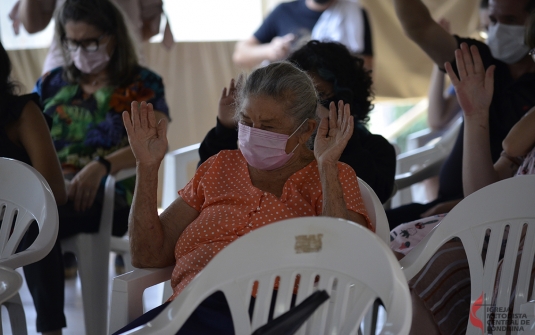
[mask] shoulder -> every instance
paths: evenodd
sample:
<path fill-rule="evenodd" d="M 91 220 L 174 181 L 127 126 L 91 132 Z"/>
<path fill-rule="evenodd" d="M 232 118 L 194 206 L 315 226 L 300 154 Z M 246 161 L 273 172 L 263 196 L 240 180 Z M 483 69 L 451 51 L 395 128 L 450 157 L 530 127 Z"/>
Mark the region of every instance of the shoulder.
<path fill-rule="evenodd" d="M 151 70 L 147 68 L 143 67 L 140 66 L 139 69 L 138 74 L 140 79 L 144 81 L 162 81 L 162 77 L 156 73 Z"/>
<path fill-rule="evenodd" d="M 62 67 L 58 67 L 46 73 L 39 78 L 34 88 L 33 92 L 38 94 L 42 101 L 43 101 L 55 94 L 59 88 L 69 85 L 69 84 L 63 77 L 64 71 Z"/>
<path fill-rule="evenodd" d="M 240 150 L 221 150 L 219 153 L 208 158 L 204 163 L 200 165 L 197 171 L 204 171 L 205 174 L 210 170 L 215 170 L 213 169 L 222 170 L 231 170 L 235 169 L 239 167 L 243 167 L 245 160 Z"/>
<path fill-rule="evenodd" d="M 294 9 L 300 6 L 299 1 L 300 0 L 296 0 L 296 1 L 283 2 L 276 6 L 272 13 L 286 12 L 286 11 Z"/>

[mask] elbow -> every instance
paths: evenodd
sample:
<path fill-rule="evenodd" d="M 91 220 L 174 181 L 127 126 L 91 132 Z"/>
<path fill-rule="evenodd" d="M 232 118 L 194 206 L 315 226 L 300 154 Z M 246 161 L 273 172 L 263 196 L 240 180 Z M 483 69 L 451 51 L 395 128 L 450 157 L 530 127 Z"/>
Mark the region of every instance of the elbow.
<path fill-rule="evenodd" d="M 513 157 L 519 157 L 524 156 L 528 153 L 530 148 L 522 148 L 522 146 L 518 144 L 520 143 L 515 143 L 513 140 L 508 137 L 507 137 L 503 140 L 502 145 L 502 147 L 504 151 L 508 156 Z"/>

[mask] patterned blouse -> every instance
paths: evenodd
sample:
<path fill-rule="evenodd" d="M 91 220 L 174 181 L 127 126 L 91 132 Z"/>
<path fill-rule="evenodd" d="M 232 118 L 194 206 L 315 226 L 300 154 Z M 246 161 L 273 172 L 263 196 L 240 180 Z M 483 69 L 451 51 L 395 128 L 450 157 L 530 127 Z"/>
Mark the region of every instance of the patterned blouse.
<path fill-rule="evenodd" d="M 285 184 L 280 198 L 268 192 L 264 192 L 253 186 L 249 175 L 247 162 L 239 150 L 224 150 L 209 159 L 199 167 L 194 177 L 179 193 L 184 201 L 201 214 L 183 231 L 178 240 L 175 249 L 176 264 L 172 276 L 172 285 L 174 293 L 170 300 L 174 299 L 186 286 L 208 263 L 218 252 L 238 238 L 258 228 L 270 223 L 290 218 L 308 216 L 318 216 L 322 214 L 323 196 L 317 162 L 312 162 L 289 177 Z M 373 230 L 361 196 L 357 178 L 353 169 L 346 164 L 338 162 L 339 178 L 343 188 L 344 197 L 348 209 L 366 217 L 369 229 Z"/>
<path fill-rule="evenodd" d="M 168 106 L 165 100 L 164 91 L 162 80 L 158 75 L 141 66 L 137 75 L 132 83 L 125 87 L 103 87 L 91 95 L 86 95 L 78 84 L 70 84 L 63 79 L 63 68 L 57 68 L 46 74 L 38 80 L 34 90 L 40 97 L 44 113 L 50 116 L 53 120 L 51 133 L 58 156 L 63 168 L 72 167 L 78 170 L 82 168 L 97 156 L 105 156 L 121 148 L 129 145 L 125 128 L 122 121 L 122 112 L 129 109 L 132 101 L 146 101 L 153 104 L 154 109 L 169 116 Z M 130 204 L 134 187 L 134 177 L 119 183 L 118 189 L 122 191 Z"/>

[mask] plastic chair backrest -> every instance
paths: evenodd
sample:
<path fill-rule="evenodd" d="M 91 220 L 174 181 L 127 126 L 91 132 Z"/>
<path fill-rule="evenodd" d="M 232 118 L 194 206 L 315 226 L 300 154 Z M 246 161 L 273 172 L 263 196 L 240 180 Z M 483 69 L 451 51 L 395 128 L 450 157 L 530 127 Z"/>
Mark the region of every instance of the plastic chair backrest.
<path fill-rule="evenodd" d="M 469 263 L 471 283 L 471 313 L 480 320 L 488 319 L 488 310 L 484 305 L 490 307 L 493 300 L 494 289 L 497 278 L 497 272 L 504 231 L 508 226 L 508 235 L 499 283 L 495 306 L 499 308 L 509 308 L 510 295 L 514 295 L 514 313 L 520 313 L 520 306 L 535 297 L 528 297 L 528 291 L 532 280 L 531 275 L 535 246 L 535 175 L 517 176 L 490 185 L 468 196 L 454 208 L 432 232 L 401 260 L 402 269 L 408 279 L 415 276 L 442 245 L 454 237 L 461 238 Z M 526 230 L 522 255 L 518 268 L 516 268 L 518 251 L 523 229 Z M 469 321 L 467 334 L 481 334 L 482 329 L 476 327 Z M 488 230 L 490 234 L 486 254 L 483 251 L 485 237 Z M 513 291 L 513 278 L 517 270 L 516 291 Z"/>
<path fill-rule="evenodd" d="M 0 304 L 2 304 L 17 293 L 21 287 L 23 282 L 21 275 L 19 273 L 12 269 L 4 267 L 0 267 Z"/>
<path fill-rule="evenodd" d="M 361 193 L 362 198 L 369 217 L 371 221 L 375 227 L 375 232 L 385 243 L 390 244 L 390 231 L 388 222 L 384 208 L 381 202 L 373 190 L 366 182 L 359 178 L 358 177 L 359 186 Z"/>
<path fill-rule="evenodd" d="M 0 220 L 2 224 L 0 230 L 0 266 L 14 269 L 38 261 L 47 255 L 55 243 L 58 231 L 58 215 L 56 203 L 51 190 L 45 179 L 32 167 L 22 162 L 6 158 L 0 158 Z M 35 220 L 39 227 L 39 233 L 36 239 L 29 248 L 21 252 L 16 253 L 17 247 L 30 225 Z"/>
<path fill-rule="evenodd" d="M 201 143 L 197 143 L 183 148 L 178 149 L 165 155 L 164 162 L 164 169 L 162 203 L 161 208 L 167 208 L 178 196 L 177 192 L 187 184 L 191 178 L 188 174 L 188 164 L 192 162 L 199 161 L 200 159 L 198 151 Z"/>
<path fill-rule="evenodd" d="M 382 300 L 388 315 L 382 334 L 409 334 L 412 312 L 408 286 L 398 262 L 389 248 L 376 234 L 361 226 L 345 220 L 323 217 L 302 217 L 273 223 L 257 229 L 233 242 L 214 257 L 211 261 L 170 305 L 152 321 L 131 334 L 174 334 L 184 323 L 194 309 L 212 293 L 219 291 L 224 293 L 231 311 L 236 334 L 248 334 L 268 322 L 268 317 L 275 281 L 279 280 L 273 317 L 277 317 L 290 309 L 296 278 L 300 276 L 295 304 L 298 304 L 316 290 L 326 290 L 331 297 L 328 303 L 324 303 L 296 334 L 320 334 L 355 334 L 364 315 L 378 297 Z M 248 311 L 254 284 L 259 283 L 251 321 Z"/>

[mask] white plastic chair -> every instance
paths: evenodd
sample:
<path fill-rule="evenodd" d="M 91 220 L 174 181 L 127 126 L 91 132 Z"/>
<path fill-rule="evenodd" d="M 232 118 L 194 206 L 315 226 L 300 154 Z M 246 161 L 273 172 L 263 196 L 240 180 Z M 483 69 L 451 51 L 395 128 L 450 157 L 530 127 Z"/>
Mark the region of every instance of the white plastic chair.
<path fill-rule="evenodd" d="M 0 267 L 0 305 L 12 297 L 17 294 L 22 285 L 23 281 L 22 276 L 15 270 L 4 267 Z"/>
<path fill-rule="evenodd" d="M 39 261 L 47 255 L 54 246 L 58 231 L 58 215 L 56 202 L 48 184 L 38 171 L 32 167 L 22 162 L 6 158 L 0 158 L 0 220 L 2 224 L 0 228 L 0 265 L 7 268 L 14 269 Z M 3 303 L 9 311 L 12 330 L 16 334 L 27 334 L 25 315 L 20 296 L 16 294 Z M 32 245 L 23 251 L 16 253 L 17 247 L 30 225 L 33 221 L 37 222 L 39 233 Z"/>
<path fill-rule="evenodd" d="M 106 178 L 103 206 L 98 233 L 80 233 L 61 241 L 62 250 L 73 252 L 76 256 L 81 283 L 86 335 L 101 335 L 106 333 L 108 326 L 108 299 L 109 255 L 111 250 L 121 252 L 125 257 L 125 265 L 130 266 L 129 248 L 128 240 L 111 236 L 112 229 L 115 192 L 115 183 L 135 175 L 135 168 L 121 170 L 114 175 L 110 175 Z M 113 240 L 114 249 L 110 248 Z"/>
<path fill-rule="evenodd" d="M 184 187 L 192 177 L 188 175 L 188 167 L 190 163 L 199 161 L 200 157 L 198 151 L 201 143 L 197 143 L 186 147 L 178 149 L 165 155 L 164 162 L 164 167 L 163 186 L 161 207 L 166 208 L 178 197 L 178 191 Z"/>
<path fill-rule="evenodd" d="M 535 246 L 535 175 L 517 176 L 490 185 L 468 196 L 455 207 L 431 233 L 400 261 L 405 276 L 410 279 L 416 275 L 442 245 L 454 237 L 461 238 L 469 263 L 471 283 L 471 311 L 475 301 L 483 295 L 483 304 L 491 305 L 496 277 L 498 261 L 505 227 L 509 226 L 508 240 L 504 255 L 496 307 L 508 307 L 511 292 L 520 237 L 524 226 L 528 226 L 517 279 L 513 313 L 525 312 L 528 317 L 535 317 L 535 304 L 527 301 L 534 300 L 535 296 L 528 297 Z M 491 232 L 486 255 L 485 262 L 482 261 L 482 251 L 485 235 L 489 228 Z M 467 334 L 481 334 L 481 330 L 468 322 Z M 483 312 L 486 308 L 480 308 L 476 315 L 480 320 L 484 320 Z M 494 334 L 505 334 L 496 331 Z"/>
<path fill-rule="evenodd" d="M 398 155 L 397 158 L 395 183 L 396 183 L 397 192 L 393 197 L 391 201 L 391 207 L 395 208 L 412 202 L 412 192 L 410 186 L 429 178 L 438 175 L 443 164 L 449 155 L 456 141 L 462 122 L 462 118 L 458 118 L 446 132 L 444 132 L 439 141 L 424 146 Z"/>
<path fill-rule="evenodd" d="M 274 319 L 289 310 L 296 276 L 301 275 L 296 301 L 297 305 L 316 290 L 326 290 L 331 297 L 328 303 L 322 305 L 296 334 L 355 334 L 365 313 L 378 297 L 382 300 L 388 313 L 387 320 L 380 334 L 409 334 L 412 312 L 408 286 L 397 261 L 390 249 L 377 235 L 354 223 L 345 220 L 323 217 L 306 217 L 277 222 L 260 228 L 240 238 L 221 251 L 162 313 L 148 324 L 127 334 L 174 334 L 203 300 L 215 292 L 222 291 L 225 295 L 231 311 L 236 334 L 248 334 L 268 322 L 268 313 L 275 280 L 278 276 L 280 280 L 274 311 Z M 258 290 L 252 320 L 250 320 L 248 310 L 252 289 L 254 282 L 258 282 Z M 315 277 L 319 275 L 319 282 L 315 284 Z"/>

